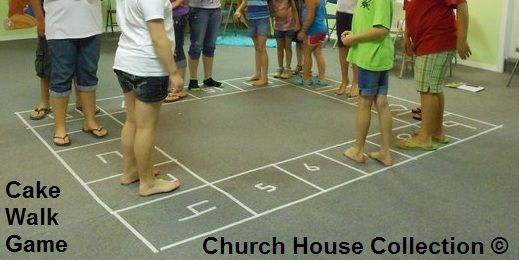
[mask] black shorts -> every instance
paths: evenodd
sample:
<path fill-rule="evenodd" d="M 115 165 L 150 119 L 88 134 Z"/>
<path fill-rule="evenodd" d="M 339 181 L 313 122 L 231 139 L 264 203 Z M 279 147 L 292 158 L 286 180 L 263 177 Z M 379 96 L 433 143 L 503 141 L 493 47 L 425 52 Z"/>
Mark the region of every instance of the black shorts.
<path fill-rule="evenodd" d="M 38 36 L 35 63 L 35 67 L 36 73 L 38 77 L 46 79 L 50 79 L 51 71 L 51 66 L 50 55 L 47 44 L 46 38 Z"/>
<path fill-rule="evenodd" d="M 353 14 L 346 13 L 340 12 L 336 12 L 336 28 L 338 44 L 339 47 L 347 47 L 342 43 L 341 38 L 341 34 L 345 31 L 351 31 Z"/>

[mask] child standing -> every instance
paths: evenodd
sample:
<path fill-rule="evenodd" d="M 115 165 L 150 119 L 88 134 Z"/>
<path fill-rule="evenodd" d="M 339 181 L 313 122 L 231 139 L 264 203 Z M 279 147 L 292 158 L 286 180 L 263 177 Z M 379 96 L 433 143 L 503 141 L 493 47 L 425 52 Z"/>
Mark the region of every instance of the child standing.
<path fill-rule="evenodd" d="M 183 46 L 184 46 L 185 31 L 188 20 L 189 6 L 187 0 L 170 0 L 173 8 L 173 17 L 175 36 L 175 48 L 174 57 L 178 72 L 184 81 L 185 79 L 185 72 L 187 65 L 186 57 Z M 184 89 L 184 86 L 181 86 L 177 89 L 170 89 L 167 96 L 163 101 L 167 103 L 176 101 L 188 96 Z"/>
<path fill-rule="evenodd" d="M 303 52 L 304 60 L 303 73 L 303 77 L 294 77 L 292 82 L 297 85 L 315 85 L 324 86 L 328 85 L 325 79 L 325 61 L 322 52 L 322 47 L 327 38 L 327 27 L 325 22 L 326 14 L 325 8 L 326 0 L 305 0 L 305 5 L 303 11 L 304 22 L 297 36 L 298 40 L 304 41 Z M 316 59 L 318 70 L 318 77 L 311 77 L 312 60 L 312 53 Z"/>
<path fill-rule="evenodd" d="M 416 55 L 415 64 L 415 78 L 417 89 L 421 98 L 421 117 L 422 123 L 417 135 L 409 139 L 399 140 L 395 145 L 402 149 L 425 150 L 435 150 L 438 146 L 432 142 L 446 143 L 450 142 L 443 131 L 444 97 L 442 90 L 445 79 L 446 71 L 455 54 L 456 50 L 463 60 L 471 55 L 471 51 L 467 41 L 468 19 L 468 9 L 466 0 L 446 0 L 442 1 L 422 0 L 414 0 L 412 1 L 405 1 L 406 23 L 404 39 L 404 49 L 410 54 L 411 50 Z M 454 9 L 457 11 L 455 16 Z"/>
<path fill-rule="evenodd" d="M 247 7 L 246 16 L 249 25 L 248 32 L 254 43 L 255 51 L 255 74 L 250 79 L 253 86 L 264 86 L 268 84 L 268 80 L 267 76 L 268 70 L 268 57 L 266 49 L 266 42 L 267 38 L 270 33 L 269 10 L 267 0 L 258 0 L 250 1 L 244 0 L 237 9 L 234 15 L 235 20 L 240 20 L 242 17 L 241 13 L 244 8 Z"/>
<path fill-rule="evenodd" d="M 358 65 L 360 95 L 358 107 L 356 127 L 356 144 L 343 152 L 345 156 L 359 163 L 365 163 L 364 147 L 371 120 L 371 108 L 374 103 L 378 113 L 382 142 L 380 151 L 368 153 L 369 157 L 378 161 L 385 166 L 389 166 L 393 163 L 390 151 L 392 124 L 392 119 L 387 99 L 389 71 L 393 65 L 393 58 L 394 48 L 389 33 L 391 26 L 393 4 L 391 0 L 359 0 L 355 9 L 351 32 L 345 31 L 340 37 L 345 46 L 350 46 L 348 61 Z"/>
<path fill-rule="evenodd" d="M 351 87 L 348 96 L 351 97 L 358 97 L 358 90 L 357 67 L 355 64 L 351 64 L 352 72 L 352 83 L 350 81 L 348 73 L 349 64 L 346 58 L 347 58 L 349 48 L 347 47 L 339 40 L 341 35 L 345 31 L 351 31 L 351 28 L 354 10 L 357 0 L 338 0 L 336 10 L 336 29 L 338 42 L 337 42 L 339 53 L 339 59 L 341 70 L 342 79 L 338 89 L 336 93 L 338 95 L 343 95 L 347 87 L 351 83 Z"/>
<path fill-rule="evenodd" d="M 297 39 L 297 33 L 299 32 L 300 28 L 300 26 L 298 30 L 296 28 L 294 37 L 292 38 L 292 42 L 295 42 L 296 46 L 296 54 L 297 64 L 296 68 L 293 72 L 293 75 L 296 75 L 302 73 L 304 61 L 303 60 L 303 42 Z M 304 21 L 303 22 L 302 12 L 304 4 L 304 0 L 294 0 L 296 8 L 296 12 L 298 13 L 299 18 L 298 23 L 301 25 Z"/>
<path fill-rule="evenodd" d="M 287 79 L 292 76 L 291 64 L 292 56 L 292 48 L 291 43 L 292 39 L 295 35 L 295 31 L 299 30 L 300 26 L 299 22 L 299 18 L 294 0 L 274 0 L 269 4 L 274 18 L 274 27 L 275 31 L 274 35 L 276 39 L 277 43 L 278 70 L 276 75 L 273 77 L 278 78 Z M 286 58 L 286 66 L 283 68 L 283 62 L 285 56 Z"/>
<path fill-rule="evenodd" d="M 163 99 L 168 95 L 168 88 L 177 89 L 183 85 L 183 80 L 177 68 L 173 58 L 175 39 L 171 3 L 167 0 L 117 0 L 117 20 L 121 30 L 121 35 L 116 53 L 113 67 L 123 92 L 126 106 L 126 119 L 121 134 L 121 145 L 123 157 L 124 171 L 120 181 L 123 186 L 139 181 L 139 195 L 146 196 L 173 191 L 180 186 L 180 182 L 161 179 L 156 177 L 152 169 L 152 157 L 161 105 Z"/>

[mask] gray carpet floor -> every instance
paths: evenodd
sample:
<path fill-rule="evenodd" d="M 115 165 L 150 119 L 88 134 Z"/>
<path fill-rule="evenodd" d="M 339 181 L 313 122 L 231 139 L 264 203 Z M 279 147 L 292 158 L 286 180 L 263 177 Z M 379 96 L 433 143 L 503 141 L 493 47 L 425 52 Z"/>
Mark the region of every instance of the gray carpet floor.
<path fill-rule="evenodd" d="M 154 161 L 164 178 L 178 178 L 183 186 L 173 193 L 144 198 L 137 196 L 138 185 L 120 186 L 117 178 L 121 171 L 121 159 L 118 153 L 121 127 L 125 117 L 120 89 L 111 68 L 118 38 L 109 35 L 104 38 L 98 74 L 100 81 L 97 93 L 98 121 L 110 131 L 108 138 L 97 140 L 81 131 L 81 114 L 74 110 L 72 97 L 68 125 L 73 145 L 64 149 L 52 146 L 53 122 L 50 117 L 37 122 L 28 119 L 29 112 L 37 104 L 39 89 L 33 67 L 35 40 L 0 42 L 1 105 L 0 176 L 2 213 L 0 259 L 199 259 L 212 258 L 319 259 L 326 255 L 293 251 L 294 238 L 317 242 L 360 242 L 364 247 L 360 259 L 401 259 L 404 253 L 376 255 L 370 244 L 377 237 L 386 238 L 386 242 L 377 241 L 376 248 L 388 248 L 389 243 L 411 237 L 416 241 L 482 242 L 485 249 L 481 259 L 516 259 L 519 255 L 519 178 L 517 174 L 519 150 L 519 101 L 519 77 L 506 89 L 508 75 L 457 65 L 449 82 L 464 82 L 485 87 L 485 91 L 473 93 L 457 89 L 446 89 L 446 132 L 453 141 L 434 152 L 402 151 L 393 146 L 394 166 L 386 169 L 372 159 L 362 166 L 345 159 L 341 154 L 355 139 L 356 99 L 334 96 L 335 81 L 340 79 L 337 50 L 329 47 L 324 50 L 331 87 L 296 87 L 289 82 L 271 78 L 269 87 L 253 88 L 244 81 L 253 71 L 253 48 L 218 46 L 214 66 L 214 77 L 225 82 L 225 89 L 193 92 L 184 100 L 164 105 L 161 112 Z M 419 97 L 414 88 L 411 71 L 400 80 L 397 68 L 391 73 L 389 99 L 393 114 L 393 138 L 406 137 L 419 127 L 419 123 L 411 118 L 410 109 L 418 106 Z M 209 254 L 203 251 L 204 241 L 211 237 L 232 242 L 281 240 L 286 246 L 284 254 L 260 254 L 257 247 L 254 255 Z M 65 240 L 68 249 L 62 253 L 9 253 L 4 242 L 12 235 L 19 235 L 22 240 Z M 7 225 L 5 209 L 24 208 L 31 212 L 39 212 L 41 208 L 52 208 L 59 225 Z M 8 198 L 6 188 L 11 181 L 18 181 L 22 186 L 11 186 L 11 190 L 22 191 L 24 186 L 58 186 L 61 194 L 56 198 Z M 380 141 L 377 116 L 374 112 L 366 150 L 376 150 Z M 491 243 L 495 237 L 504 237 L 509 243 L 509 249 L 501 255 L 492 252 Z M 416 254 L 407 257 L 425 259 L 444 259 L 446 255 Z M 269 49 L 270 71 L 275 71 L 277 62 L 275 49 Z M 208 241 L 208 249 L 218 249 L 220 242 Z M 340 254 L 330 254 L 330 258 L 345 257 Z M 457 254 L 454 259 L 469 257 Z"/>

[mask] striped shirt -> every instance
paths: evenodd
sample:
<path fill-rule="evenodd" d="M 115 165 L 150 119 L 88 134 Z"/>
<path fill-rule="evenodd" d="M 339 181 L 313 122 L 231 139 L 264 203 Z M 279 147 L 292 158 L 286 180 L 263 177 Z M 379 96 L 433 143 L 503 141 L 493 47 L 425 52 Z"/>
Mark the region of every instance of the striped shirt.
<path fill-rule="evenodd" d="M 247 9 L 246 13 L 248 20 L 267 18 L 270 16 L 267 0 L 250 0 L 248 1 L 247 2 Z"/>

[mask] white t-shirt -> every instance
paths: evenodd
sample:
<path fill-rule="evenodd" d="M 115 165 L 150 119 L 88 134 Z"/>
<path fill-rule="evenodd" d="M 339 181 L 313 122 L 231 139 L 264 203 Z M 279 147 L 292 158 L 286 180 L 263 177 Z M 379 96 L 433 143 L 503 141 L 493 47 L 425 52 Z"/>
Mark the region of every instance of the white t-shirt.
<path fill-rule="evenodd" d="M 338 0 L 337 3 L 336 11 L 338 12 L 345 13 L 353 14 L 355 6 L 356 6 L 357 0 Z"/>
<path fill-rule="evenodd" d="M 100 0 L 44 0 L 45 18 L 45 31 L 47 39 L 71 39 L 86 38 L 92 36 L 97 35 L 102 33 L 102 14 Z"/>
<path fill-rule="evenodd" d="M 221 3 L 220 0 L 189 0 L 189 6 L 192 7 L 208 9 L 220 8 L 221 7 Z"/>
<path fill-rule="evenodd" d="M 119 40 L 114 62 L 113 68 L 138 76 L 165 76 L 169 75 L 168 71 L 164 68 L 155 51 L 149 32 L 147 25 L 147 21 L 158 19 L 164 20 L 165 28 L 167 36 L 172 44 L 172 52 L 174 52 L 175 41 L 172 12 L 172 7 L 169 0 L 117 0 L 117 21 L 122 33 Z"/>

